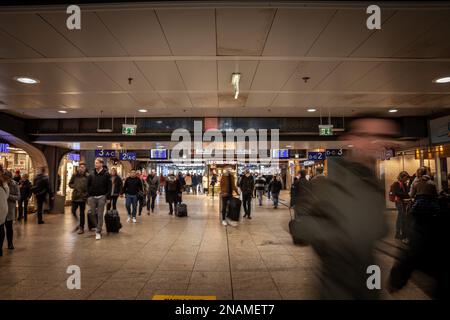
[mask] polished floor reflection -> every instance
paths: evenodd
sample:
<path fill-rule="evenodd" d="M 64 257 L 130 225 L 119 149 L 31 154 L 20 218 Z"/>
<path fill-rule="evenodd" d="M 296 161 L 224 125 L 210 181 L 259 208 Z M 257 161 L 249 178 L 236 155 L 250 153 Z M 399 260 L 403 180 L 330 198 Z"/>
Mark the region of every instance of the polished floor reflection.
<path fill-rule="evenodd" d="M 189 211 L 189 218 L 176 218 L 168 215 L 168 208 L 164 201 L 159 202 L 154 214 L 147 216 L 146 209 L 136 224 L 127 223 L 123 200 L 119 200 L 121 217 L 124 226 L 119 234 L 104 235 L 102 240 L 96 241 L 91 231 L 79 236 L 73 231 L 76 224 L 67 207 L 66 215 L 47 215 L 45 225 L 35 225 L 35 217 L 31 216 L 27 224 L 15 224 L 15 250 L 11 252 L 4 250 L 4 256 L 0 258 L 0 299 L 150 299 L 156 294 L 201 295 L 213 295 L 220 299 L 313 299 L 317 297 L 315 272 L 317 268 L 317 261 L 310 247 L 293 246 L 287 227 L 290 212 L 283 206 L 274 211 L 267 199 L 262 207 L 254 206 L 253 219 L 243 221 L 236 227 L 224 227 L 219 223 L 219 200 L 200 195 L 196 196 L 183 196 Z M 383 291 L 383 297 L 387 299 L 427 299 L 426 295 L 412 283 L 394 297 Z M 69 274 L 65 272 L 69 265 L 78 265 L 81 269 L 81 290 L 68 290 L 66 283 Z M 385 282 L 387 271 L 393 259 L 379 252 L 378 256 Z"/>

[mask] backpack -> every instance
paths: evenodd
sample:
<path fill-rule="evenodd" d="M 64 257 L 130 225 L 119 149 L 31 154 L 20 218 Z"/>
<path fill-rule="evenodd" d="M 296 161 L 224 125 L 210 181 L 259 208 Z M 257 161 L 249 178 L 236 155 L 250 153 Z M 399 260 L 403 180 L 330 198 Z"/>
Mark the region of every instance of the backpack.
<path fill-rule="evenodd" d="M 175 180 L 168 180 L 167 183 L 168 183 L 167 188 L 169 192 L 173 192 L 177 191 L 177 187 L 176 182 L 178 182 L 174 179 Z"/>
<path fill-rule="evenodd" d="M 388 194 L 389 201 L 394 202 L 396 202 L 396 197 L 393 191 L 393 189 L 395 182 L 390 186 L 389 196 Z"/>

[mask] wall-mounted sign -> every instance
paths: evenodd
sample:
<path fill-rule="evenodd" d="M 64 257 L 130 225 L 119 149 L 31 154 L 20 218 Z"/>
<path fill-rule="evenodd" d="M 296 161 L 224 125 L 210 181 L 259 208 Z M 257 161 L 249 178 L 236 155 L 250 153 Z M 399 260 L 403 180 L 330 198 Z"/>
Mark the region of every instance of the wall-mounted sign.
<path fill-rule="evenodd" d="M 80 154 L 74 153 L 68 153 L 67 156 L 68 160 L 71 161 L 79 162 L 80 160 Z"/>
<path fill-rule="evenodd" d="M 322 136 L 332 136 L 333 134 L 333 125 L 319 125 L 319 135 Z"/>
<path fill-rule="evenodd" d="M 167 159 L 167 149 L 151 149 L 150 152 L 150 158 L 153 159 Z"/>
<path fill-rule="evenodd" d="M 9 147 L 10 147 L 9 144 L 6 144 L 0 143 L 0 153 L 8 153 L 10 152 Z"/>
<path fill-rule="evenodd" d="M 272 152 L 272 158 L 279 159 L 288 159 L 289 157 L 289 150 L 287 149 L 273 149 Z"/>
<path fill-rule="evenodd" d="M 326 152 L 308 152 L 308 160 L 312 161 L 321 160 L 325 160 L 326 158 Z"/>
<path fill-rule="evenodd" d="M 125 135 L 136 135 L 137 127 L 137 125 L 126 124 L 122 124 L 122 134 Z"/>
<path fill-rule="evenodd" d="M 136 152 L 121 152 L 119 155 L 119 159 L 122 161 L 129 161 L 136 160 Z"/>
<path fill-rule="evenodd" d="M 430 139 L 432 144 L 443 143 L 450 142 L 450 116 L 445 116 L 436 119 L 430 120 Z"/>
<path fill-rule="evenodd" d="M 117 157 L 116 151 L 114 150 L 106 150 L 100 149 L 102 150 L 95 150 L 95 156 L 98 157 L 109 158 L 113 157 Z"/>
<path fill-rule="evenodd" d="M 313 161 L 304 161 L 303 164 L 305 166 L 311 166 L 315 164 L 315 162 Z"/>
<path fill-rule="evenodd" d="M 343 149 L 326 149 L 326 157 L 338 157 L 343 156 Z"/>

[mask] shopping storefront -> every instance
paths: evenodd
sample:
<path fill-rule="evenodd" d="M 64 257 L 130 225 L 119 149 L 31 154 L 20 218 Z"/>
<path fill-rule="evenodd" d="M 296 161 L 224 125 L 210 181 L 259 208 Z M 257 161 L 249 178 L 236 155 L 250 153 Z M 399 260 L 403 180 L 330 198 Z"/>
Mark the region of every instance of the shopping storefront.
<path fill-rule="evenodd" d="M 0 163 L 3 167 L 5 169 L 10 171 L 14 174 L 16 171 L 20 171 L 21 176 L 26 173 L 29 175 L 29 178 L 32 182 L 35 172 L 31 158 L 25 151 L 19 148 L 16 148 L 5 143 L 0 143 Z"/>

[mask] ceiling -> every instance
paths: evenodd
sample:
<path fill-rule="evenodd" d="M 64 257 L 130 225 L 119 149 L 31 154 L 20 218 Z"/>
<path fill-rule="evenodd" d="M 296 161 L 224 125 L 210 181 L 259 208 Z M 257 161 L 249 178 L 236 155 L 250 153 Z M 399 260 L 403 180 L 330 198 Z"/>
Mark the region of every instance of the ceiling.
<path fill-rule="evenodd" d="M 356 116 L 364 114 L 391 116 L 427 115 L 450 111 L 450 84 L 436 84 L 431 80 L 450 75 L 450 7 L 410 8 L 382 7 L 382 30 L 366 29 L 366 8 L 355 4 L 351 6 L 279 6 L 266 2 L 259 7 L 255 4 L 243 7 L 206 4 L 190 7 L 174 4 L 168 7 L 145 4 L 82 6 L 81 30 L 67 30 L 65 7 L 4 8 L 0 14 L 0 110 L 24 117 L 50 118 L 97 117 L 102 110 L 104 116 L 147 116 L 151 117 L 208 116 L 247 117 L 318 116 L 305 110 L 312 107 L 332 116 Z M 241 72 L 240 97 L 234 100 L 230 77 L 233 72 Z M 40 84 L 24 85 L 12 80 L 16 76 L 27 76 L 39 79 Z M 386 113 L 392 106 L 400 111 L 395 114 Z M 137 113 L 142 108 L 149 110 L 146 114 Z M 57 110 L 67 110 L 67 114 L 59 114 Z M 310 78 L 305 84 L 303 77 Z"/>

